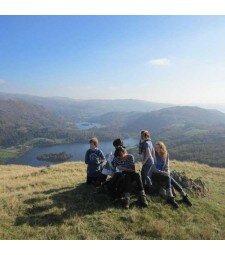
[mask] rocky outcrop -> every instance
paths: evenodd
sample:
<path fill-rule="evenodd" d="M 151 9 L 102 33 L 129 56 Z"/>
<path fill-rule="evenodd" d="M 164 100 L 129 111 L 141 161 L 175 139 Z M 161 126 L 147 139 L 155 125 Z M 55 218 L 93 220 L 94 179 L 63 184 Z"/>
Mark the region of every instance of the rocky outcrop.
<path fill-rule="evenodd" d="M 184 188 L 188 191 L 195 194 L 203 196 L 205 196 L 208 190 L 205 183 L 200 177 L 195 179 L 190 178 L 183 172 L 179 172 L 174 170 L 172 171 L 171 172 L 171 176 Z"/>

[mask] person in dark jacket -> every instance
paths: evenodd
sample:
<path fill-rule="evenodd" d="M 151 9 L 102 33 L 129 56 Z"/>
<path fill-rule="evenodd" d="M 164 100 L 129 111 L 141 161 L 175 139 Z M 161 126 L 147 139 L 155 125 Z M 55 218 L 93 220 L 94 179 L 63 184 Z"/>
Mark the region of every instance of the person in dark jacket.
<path fill-rule="evenodd" d="M 143 186 L 141 177 L 139 173 L 135 170 L 135 164 L 133 155 L 129 154 L 125 148 L 121 146 L 117 147 L 114 154 L 115 158 L 113 163 L 116 169 L 122 171 L 121 175 L 123 175 L 124 181 L 124 193 L 125 197 L 124 204 L 125 209 L 129 209 L 130 201 L 131 184 L 133 180 L 134 181 L 136 182 L 136 190 L 138 193 L 141 204 L 145 207 L 149 205 L 148 204 Z"/>
<path fill-rule="evenodd" d="M 105 157 L 103 152 L 98 147 L 98 143 L 99 145 L 98 139 L 94 137 L 89 140 L 90 148 L 91 149 L 88 149 L 85 155 L 85 162 L 87 165 L 87 184 L 96 184 L 98 178 L 101 171 L 102 164 L 105 162 Z"/>
<path fill-rule="evenodd" d="M 109 194 L 113 199 L 114 200 L 120 198 L 121 198 L 122 194 L 121 189 L 122 191 L 121 185 L 123 181 L 123 177 L 120 170 L 119 172 L 118 168 L 117 170 L 114 164 L 115 160 L 115 156 L 114 155 L 117 148 L 121 146 L 121 147 L 126 148 L 122 139 L 120 138 L 118 138 L 113 141 L 113 145 L 115 149 L 114 152 L 111 152 L 111 160 L 110 164 L 114 171 L 114 173 L 112 177 L 106 182 L 107 186 L 107 191 L 108 189 Z"/>

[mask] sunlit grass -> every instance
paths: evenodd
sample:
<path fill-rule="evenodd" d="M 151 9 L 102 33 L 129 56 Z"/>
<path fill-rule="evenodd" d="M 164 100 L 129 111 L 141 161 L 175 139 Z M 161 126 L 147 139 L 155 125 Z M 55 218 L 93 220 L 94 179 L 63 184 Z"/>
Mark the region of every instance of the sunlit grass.
<path fill-rule="evenodd" d="M 205 197 L 190 196 L 194 204 L 190 209 L 182 204 L 178 210 L 174 210 L 160 197 L 149 197 L 149 207 L 144 209 L 137 207 L 136 198 L 132 198 L 132 205 L 130 211 L 124 211 L 120 202 L 112 202 L 107 195 L 85 184 L 86 165 L 82 162 L 70 162 L 51 166 L 50 168 L 44 167 L 35 167 L 12 165 L 0 165 L 0 239 L 225 239 L 225 207 L 224 203 L 225 187 L 225 169 L 215 168 L 193 163 L 173 161 L 171 165 L 174 170 L 184 171 L 192 178 L 200 177 L 204 180 L 209 191 Z"/>

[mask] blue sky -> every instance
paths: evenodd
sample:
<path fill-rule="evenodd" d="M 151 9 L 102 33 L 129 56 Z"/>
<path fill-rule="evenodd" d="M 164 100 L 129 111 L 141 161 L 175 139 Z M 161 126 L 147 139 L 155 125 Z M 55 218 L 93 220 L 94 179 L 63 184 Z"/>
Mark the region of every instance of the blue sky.
<path fill-rule="evenodd" d="M 206 104 L 225 103 L 225 16 L 0 16 L 0 92 L 23 93 L 44 96 L 61 96 L 84 99 L 95 98 L 135 98 L 158 102 L 185 104 Z"/>

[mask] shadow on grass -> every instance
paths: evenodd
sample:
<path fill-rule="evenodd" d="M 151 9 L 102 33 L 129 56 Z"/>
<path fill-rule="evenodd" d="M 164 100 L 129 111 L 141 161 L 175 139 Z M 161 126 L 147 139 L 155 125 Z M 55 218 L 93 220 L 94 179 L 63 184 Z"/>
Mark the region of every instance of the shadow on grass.
<path fill-rule="evenodd" d="M 15 225 L 19 226 L 20 225 L 27 224 L 31 226 L 44 226 L 61 224 L 67 219 L 73 216 L 83 216 L 95 213 L 97 211 L 102 211 L 112 206 L 110 199 L 106 194 L 92 186 L 87 186 L 84 182 L 74 187 L 67 187 L 59 189 L 52 189 L 42 192 L 34 194 L 42 197 L 34 197 L 24 201 L 29 207 L 26 210 L 24 215 L 16 218 Z"/>

